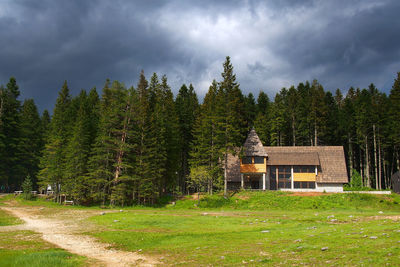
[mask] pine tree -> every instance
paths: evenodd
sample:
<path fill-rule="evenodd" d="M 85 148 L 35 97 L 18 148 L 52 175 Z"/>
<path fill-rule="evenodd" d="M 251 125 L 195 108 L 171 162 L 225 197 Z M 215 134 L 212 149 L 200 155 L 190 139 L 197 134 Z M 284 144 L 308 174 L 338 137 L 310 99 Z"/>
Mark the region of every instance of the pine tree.
<path fill-rule="evenodd" d="M 71 140 L 69 142 L 66 152 L 65 183 L 65 191 L 72 199 L 78 203 L 83 203 L 89 200 L 90 185 L 87 178 L 88 172 L 88 162 L 92 147 L 95 139 L 98 119 L 98 109 L 99 99 L 95 89 L 90 92 L 91 96 L 87 96 L 86 91 L 82 90 L 78 98 L 79 98 L 80 105 L 73 128 Z"/>
<path fill-rule="evenodd" d="M 281 146 L 285 145 L 286 133 L 285 129 L 287 124 L 286 125 L 287 120 L 286 115 L 287 115 L 286 110 L 285 98 L 287 90 L 283 88 L 280 93 L 277 93 L 271 108 L 271 113 L 272 117 L 270 122 L 271 144 L 277 146 Z"/>
<path fill-rule="evenodd" d="M 94 201 L 102 201 L 103 205 L 109 200 L 113 204 L 122 204 L 120 201 L 125 199 L 128 193 L 125 183 L 126 177 L 123 177 L 130 167 L 127 163 L 126 155 L 129 150 L 129 146 L 127 141 L 130 122 L 133 107 L 130 102 L 129 93 L 125 86 L 117 81 L 114 81 L 110 88 L 110 81 L 107 80 L 102 93 L 102 97 L 100 103 L 100 110 L 98 127 L 96 127 L 96 114 L 88 115 L 90 122 L 88 128 L 93 136 L 93 131 L 97 128 L 98 130 L 89 161 L 89 178 L 88 180 L 91 185 L 90 195 Z M 96 101 L 92 100 L 92 105 L 97 105 Z"/>
<path fill-rule="evenodd" d="M 288 91 L 287 94 L 287 108 L 286 106 L 287 111 L 288 119 L 290 125 L 291 135 L 291 141 L 290 143 L 294 146 L 296 146 L 297 129 L 298 119 L 298 93 L 294 86 L 291 86 Z"/>
<path fill-rule="evenodd" d="M 0 166 L 0 182 L 10 191 L 21 188 L 23 168 L 21 164 L 21 160 L 19 158 L 20 151 L 19 150 L 19 145 L 21 136 L 20 119 L 20 115 L 21 105 L 18 99 L 19 95 L 20 95 L 19 88 L 14 77 L 11 77 L 5 88 L 0 88 L 0 114 L 0 157 L 1 161 Z"/>
<path fill-rule="evenodd" d="M 296 145 L 313 145 L 313 124 L 312 119 L 310 115 L 311 113 L 311 87 L 308 81 L 305 83 L 298 83 L 297 90 L 299 98 L 297 106 L 297 110 L 298 121 L 297 126 Z"/>
<path fill-rule="evenodd" d="M 162 182 L 162 191 L 167 192 L 172 192 L 175 190 L 177 173 L 179 166 L 178 162 L 179 156 L 178 122 L 178 118 L 176 112 L 174 104 L 173 94 L 167 82 L 167 77 L 164 75 L 161 80 L 161 85 L 160 85 L 162 100 L 162 112 L 164 123 L 164 140 L 167 158 L 166 157 L 165 170 L 165 176 Z"/>
<path fill-rule="evenodd" d="M 68 144 L 69 134 L 71 130 L 71 118 L 69 113 L 71 112 L 71 99 L 66 81 L 65 81 L 57 99 L 53 113 L 53 117 L 50 124 L 50 128 L 47 142 L 40 162 L 41 168 L 39 175 L 40 184 L 43 186 L 51 185 L 56 195 L 56 200 L 59 201 L 60 191 L 64 180 L 66 156 L 66 149 Z"/>
<path fill-rule="evenodd" d="M 205 97 L 202 105 L 200 106 L 199 115 L 196 119 L 196 122 L 193 129 L 193 138 L 192 149 L 190 155 L 190 170 L 191 176 L 199 168 L 201 168 L 207 172 L 207 181 L 206 181 L 208 193 L 212 194 L 214 187 L 221 188 L 218 182 L 221 175 L 220 168 L 217 163 L 222 155 L 219 152 L 220 148 L 217 143 L 217 117 L 215 113 L 217 106 L 216 98 L 217 92 L 217 82 L 214 80 L 212 84 L 209 88 L 209 90 Z"/>
<path fill-rule="evenodd" d="M 323 87 L 319 84 L 317 80 L 314 80 L 312 84 L 310 89 L 311 103 L 311 117 L 310 119 L 312 124 L 313 134 L 313 145 L 318 147 L 319 143 L 319 138 L 325 134 L 326 130 L 326 125 L 327 107 L 325 103 L 325 93 Z"/>
<path fill-rule="evenodd" d="M 254 123 L 254 127 L 261 141 L 264 145 L 270 145 L 270 126 L 271 106 L 270 101 L 268 97 L 268 95 L 261 91 L 258 96 L 257 101 L 257 114 Z"/>
<path fill-rule="evenodd" d="M 228 56 L 223 65 L 224 70 L 222 74 L 222 80 L 219 84 L 219 89 L 216 97 L 218 102 L 217 117 L 217 131 L 218 141 L 220 148 L 220 154 L 223 155 L 222 159 L 224 171 L 224 193 L 227 194 L 227 166 L 228 154 L 232 153 L 234 154 L 237 152 L 233 149 L 239 146 L 243 143 L 246 133 L 244 114 L 244 101 L 243 96 L 240 90 L 239 85 L 236 81 L 236 76 L 233 72 L 233 67 Z"/>
<path fill-rule="evenodd" d="M 18 150 L 19 152 L 18 156 L 22 169 L 22 177 L 26 177 L 29 176 L 34 186 L 36 186 L 37 179 L 37 175 L 39 170 L 39 164 L 41 155 L 43 148 L 43 132 L 41 126 L 41 122 L 38 111 L 33 99 L 28 99 L 24 101 L 22 106 L 20 122 L 20 138 L 18 146 Z"/>
<path fill-rule="evenodd" d="M 255 99 L 252 93 L 249 93 L 247 97 L 244 98 L 244 106 L 245 118 L 245 122 L 247 127 L 247 131 L 250 131 L 251 129 L 254 125 L 254 121 L 256 117 L 257 111 L 257 107 L 255 101 Z"/>
<path fill-rule="evenodd" d="M 135 181 L 133 197 L 138 204 L 149 204 L 154 202 L 155 193 L 158 188 L 157 180 L 154 176 L 154 170 L 157 165 L 154 165 L 155 161 L 155 153 L 157 153 L 157 138 L 154 136 L 155 130 L 152 119 L 152 103 L 149 102 L 152 98 L 152 95 L 149 89 L 149 85 L 142 70 L 137 87 L 137 104 L 136 123 L 137 131 L 134 142 L 136 145 L 134 155 L 130 155 L 134 158 L 135 174 Z M 155 87 L 155 78 L 153 81 Z"/>
<path fill-rule="evenodd" d="M 197 96 L 192 85 L 190 85 L 188 89 L 184 83 L 180 89 L 176 98 L 175 102 L 176 112 L 178 117 L 179 125 L 179 141 L 180 147 L 179 152 L 180 156 L 180 167 L 178 173 L 179 182 L 178 180 L 179 187 L 181 192 L 186 192 L 186 183 L 189 173 L 189 158 L 190 146 L 193 139 L 192 133 L 194 125 L 198 110 L 198 101 Z"/>
<path fill-rule="evenodd" d="M 394 146 L 394 152 L 398 162 L 394 164 L 399 171 L 400 167 L 400 72 L 398 72 L 390 93 L 389 99 L 390 103 L 390 114 L 389 112 L 390 120 L 390 138 Z"/>

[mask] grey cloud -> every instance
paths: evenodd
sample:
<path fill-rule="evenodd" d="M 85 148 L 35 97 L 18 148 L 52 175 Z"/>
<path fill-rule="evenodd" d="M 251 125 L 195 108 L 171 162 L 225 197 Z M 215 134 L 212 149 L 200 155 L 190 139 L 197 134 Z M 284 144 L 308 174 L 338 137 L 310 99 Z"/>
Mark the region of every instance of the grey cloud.
<path fill-rule="evenodd" d="M 298 1 L 290 0 L 271 3 L 259 0 L 239 1 L 185 1 L 181 0 L 167 1 L 77 1 L 9 1 L 0 2 L 0 83 L 5 84 L 10 76 L 16 77 L 24 97 L 33 97 L 41 109 L 52 109 L 63 81 L 67 79 L 74 95 L 82 88 L 88 89 L 96 85 L 100 91 L 106 78 L 117 79 L 128 85 L 135 85 L 141 68 L 149 77 L 153 71 L 167 75 L 175 94 L 182 83 L 193 82 L 201 97 L 214 77 L 219 81 L 225 56 L 231 56 L 241 88 L 247 93 L 251 91 L 256 94 L 264 88 L 272 97 L 281 87 L 316 78 L 328 89 L 342 88 L 346 89 L 351 85 L 365 87 L 372 81 L 381 89 L 388 90 L 400 65 L 399 33 L 400 21 L 396 18 L 400 5 L 395 1 Z"/>

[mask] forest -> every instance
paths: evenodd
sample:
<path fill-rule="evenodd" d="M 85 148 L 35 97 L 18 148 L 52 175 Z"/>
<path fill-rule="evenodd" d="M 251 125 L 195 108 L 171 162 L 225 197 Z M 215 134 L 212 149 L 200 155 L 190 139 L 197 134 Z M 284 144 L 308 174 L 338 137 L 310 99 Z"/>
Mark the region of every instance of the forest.
<path fill-rule="evenodd" d="M 15 78 L 11 77 L 6 85 L 0 86 L 0 192 L 11 192 L 20 189 L 25 180 L 31 181 L 36 191 L 51 186 L 57 199 L 62 194 L 82 205 L 98 204 L 125 205 L 153 205 L 165 196 L 185 194 L 194 190 L 202 190 L 210 192 L 226 190 L 224 171 L 226 155 L 242 145 L 249 130 L 254 127 L 265 146 L 309 146 L 340 145 L 344 147 L 349 176 L 360 173 L 362 186 L 380 189 L 391 188 L 390 176 L 400 168 L 400 71 L 388 96 L 371 84 L 364 89 L 354 87 L 328 91 L 316 80 L 281 89 L 272 100 L 261 90 L 256 98 L 252 93 L 245 95 L 240 88 L 230 58 L 226 57 L 220 79 L 212 81 L 204 99 L 200 102 L 193 86 L 183 84 L 175 97 L 165 75 L 160 77 L 155 72 L 148 80 L 142 71 L 137 85 L 128 87 L 119 81 L 106 80 L 100 93 L 95 87 L 88 91 L 83 90 L 76 96 L 71 95 L 66 80 L 59 92 L 52 114 L 46 110 L 40 115 L 33 99 L 20 100 L 19 87 Z"/>

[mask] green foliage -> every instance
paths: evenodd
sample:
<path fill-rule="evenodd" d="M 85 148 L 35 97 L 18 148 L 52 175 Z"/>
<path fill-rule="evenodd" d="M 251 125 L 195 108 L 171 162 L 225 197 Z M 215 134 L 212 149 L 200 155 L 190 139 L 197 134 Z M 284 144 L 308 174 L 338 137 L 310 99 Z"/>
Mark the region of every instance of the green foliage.
<path fill-rule="evenodd" d="M 264 145 L 296 146 L 319 145 L 343 145 L 349 169 L 354 169 L 359 173 L 357 185 L 350 184 L 351 188 L 372 187 L 390 189 L 390 173 L 396 171 L 400 164 L 399 110 L 400 100 L 399 72 L 388 97 L 371 83 L 367 89 L 351 88 L 346 92 L 337 89 L 334 95 L 328 91 L 316 80 L 281 89 L 270 103 L 268 95 L 261 90 L 256 100 L 252 93 L 243 96 L 230 58 L 226 57 L 219 82 L 214 80 L 200 106 L 193 85 L 182 85 L 175 99 L 165 75 L 160 79 L 155 72 L 148 83 L 142 70 L 137 88 L 128 88 L 120 82 L 107 80 L 100 98 L 95 88 L 88 93 L 84 89 L 77 97 L 70 96 L 68 85 L 64 82 L 55 105 L 52 118 L 46 109 L 40 117 L 33 99 L 26 99 L 21 106 L 19 87 L 12 76 L 6 86 L 0 86 L 0 192 L 19 190 L 25 176 L 30 175 L 34 188 L 51 186 L 59 201 L 61 193 L 80 204 L 111 203 L 115 205 L 154 204 L 167 195 L 185 194 L 190 191 L 189 184 L 191 169 L 207 168 L 208 181 L 206 186 L 209 193 L 227 188 L 226 175 L 227 155 L 240 153 L 238 148 L 242 145 L 249 129 L 254 127 Z"/>
<path fill-rule="evenodd" d="M 22 188 L 24 199 L 29 200 L 33 198 L 33 195 L 31 191 L 33 190 L 33 184 L 29 175 L 25 178 L 25 179 L 23 183 L 22 184 Z"/>
<path fill-rule="evenodd" d="M 350 187 L 353 188 L 362 187 L 362 180 L 361 175 L 356 171 L 358 170 L 352 169 L 351 172 L 352 170 L 350 182 Z"/>

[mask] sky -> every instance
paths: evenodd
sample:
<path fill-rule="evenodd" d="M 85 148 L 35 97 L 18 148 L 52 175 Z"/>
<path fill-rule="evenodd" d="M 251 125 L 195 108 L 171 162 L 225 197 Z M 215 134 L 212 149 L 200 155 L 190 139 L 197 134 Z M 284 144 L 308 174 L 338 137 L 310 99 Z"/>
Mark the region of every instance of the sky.
<path fill-rule="evenodd" d="M 136 86 L 142 68 L 148 80 L 155 71 L 159 76 L 166 74 L 175 96 L 183 83 L 192 83 L 200 99 L 205 95 L 213 79 L 220 81 L 226 56 L 230 56 L 240 87 L 245 94 L 252 92 L 256 98 L 261 89 L 272 98 L 281 88 L 316 79 L 329 91 L 335 91 L 337 87 L 346 92 L 350 86 L 365 88 L 371 83 L 388 94 L 400 69 L 400 0 L 364 0 L 306 1 L 290 0 L 272 1 L 250 0 L 203 0 L 199 1 L 183 0 L 138 0 L 134 1 L 72 0 L 65 1 L 45 0 L 0 0 L 0 84 L 5 85 L 11 76 L 16 77 L 21 93 L 21 99 L 33 98 L 41 111 L 45 109 L 52 110 L 63 82 L 67 80 L 72 95 L 77 95 L 82 88 L 88 90 L 95 86 L 100 92 L 107 78 L 121 81 L 127 86 Z"/>

